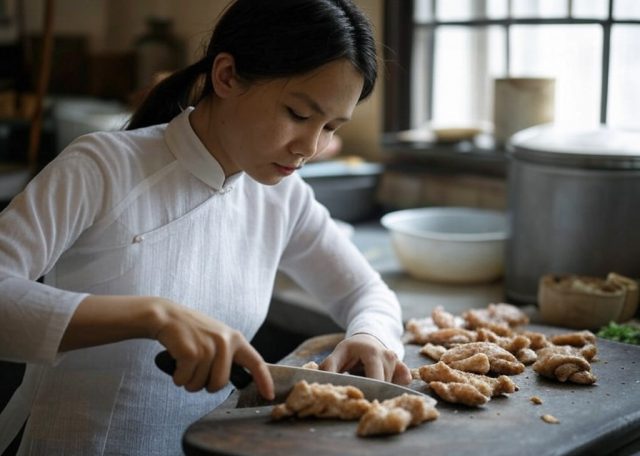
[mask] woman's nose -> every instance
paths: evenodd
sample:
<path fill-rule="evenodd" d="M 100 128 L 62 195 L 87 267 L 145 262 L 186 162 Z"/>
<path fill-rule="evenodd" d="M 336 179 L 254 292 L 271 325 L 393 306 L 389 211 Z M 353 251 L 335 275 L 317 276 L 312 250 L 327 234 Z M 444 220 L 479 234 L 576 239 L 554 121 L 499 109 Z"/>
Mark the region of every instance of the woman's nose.
<path fill-rule="evenodd" d="M 323 140 L 322 131 L 307 132 L 299 137 L 292 145 L 291 150 L 295 155 L 299 155 L 308 159 L 315 155 L 324 148 L 322 144 L 327 142 Z"/>

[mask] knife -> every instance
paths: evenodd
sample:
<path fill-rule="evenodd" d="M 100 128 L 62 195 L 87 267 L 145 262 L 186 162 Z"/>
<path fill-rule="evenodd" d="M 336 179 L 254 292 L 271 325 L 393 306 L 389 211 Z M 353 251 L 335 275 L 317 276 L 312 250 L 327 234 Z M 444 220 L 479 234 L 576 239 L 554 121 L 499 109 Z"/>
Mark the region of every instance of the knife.
<path fill-rule="evenodd" d="M 410 388 L 379 380 L 348 374 L 344 374 L 284 365 L 266 363 L 274 382 L 275 399 L 271 401 L 264 399 L 259 393 L 249 372 L 239 365 L 232 363 L 230 375 L 230 380 L 239 392 L 239 396 L 236 408 L 255 407 L 284 402 L 292 388 L 298 381 L 305 380 L 309 383 L 330 383 L 337 386 L 344 386 L 351 385 L 361 390 L 367 400 L 371 401 L 375 399 L 381 401 L 401 395 L 405 393 L 422 396 L 435 406 L 436 400 L 430 396 Z M 166 350 L 156 354 L 155 363 L 158 368 L 169 375 L 173 375 L 176 368 L 176 361 Z"/>

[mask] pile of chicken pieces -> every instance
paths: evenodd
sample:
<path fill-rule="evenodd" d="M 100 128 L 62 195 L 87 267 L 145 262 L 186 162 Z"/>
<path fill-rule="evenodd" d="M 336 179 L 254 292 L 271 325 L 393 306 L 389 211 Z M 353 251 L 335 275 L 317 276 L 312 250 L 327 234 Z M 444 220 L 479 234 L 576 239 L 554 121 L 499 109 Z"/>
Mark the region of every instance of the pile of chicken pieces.
<path fill-rule="evenodd" d="M 487 308 L 467 310 L 460 318 L 447 312 L 441 307 L 434 309 L 430 317 L 410 320 L 406 323 L 405 342 L 422 345 L 420 353 L 437 362 L 412 369 L 413 378 L 424 381 L 435 394 L 444 401 L 475 407 L 485 404 L 493 397 L 517 392 L 518 387 L 509 376 L 521 374 L 529 364 L 539 375 L 562 382 L 590 385 L 596 382 L 589 363 L 597 358 L 596 336 L 589 331 L 572 332 L 548 337 L 544 334 L 523 329 L 529 322 L 528 316 L 512 304 L 489 304 Z M 361 390 L 353 386 L 338 386 L 330 384 L 309 383 L 303 380 L 294 385 L 285 402 L 273 407 L 271 417 L 275 420 L 312 417 L 345 420 L 359 420 L 357 433 L 360 437 L 403 433 L 407 428 L 438 419 L 436 400 L 423 395 L 405 394 L 380 402 L 367 400 Z M 316 369 L 318 364 L 310 363 L 302 367 Z"/>
<path fill-rule="evenodd" d="M 509 376 L 523 373 L 526 365 L 532 365 L 533 370 L 540 375 L 563 382 L 590 385 L 597 381 L 591 370 L 591 363 L 597 355 L 596 336 L 589 331 L 574 332 L 548 337 L 541 333 L 522 330 L 529 322 L 528 316 L 512 304 L 489 304 L 487 308 L 467 310 L 460 318 L 447 312 L 441 307 L 434 309 L 430 318 L 412 319 L 406 323 L 405 342 L 422 345 L 420 353 L 437 362 L 412 370 L 413 377 L 424 381 L 434 393 L 444 401 L 478 407 L 488 402 L 493 397 L 514 392 L 519 389 Z"/>
<path fill-rule="evenodd" d="M 328 418 L 343 420 L 359 420 L 356 434 L 362 437 L 377 435 L 402 433 L 409 427 L 437 419 L 439 414 L 435 407 L 436 401 L 424 395 L 405 394 L 380 402 L 376 400 L 370 402 L 364 396 L 361 390 L 353 386 L 338 386 L 330 384 L 310 383 L 303 380 L 294 385 L 285 402 L 274 406 L 271 416 L 275 420 L 281 420 L 290 417 L 303 418 L 307 417 Z"/>

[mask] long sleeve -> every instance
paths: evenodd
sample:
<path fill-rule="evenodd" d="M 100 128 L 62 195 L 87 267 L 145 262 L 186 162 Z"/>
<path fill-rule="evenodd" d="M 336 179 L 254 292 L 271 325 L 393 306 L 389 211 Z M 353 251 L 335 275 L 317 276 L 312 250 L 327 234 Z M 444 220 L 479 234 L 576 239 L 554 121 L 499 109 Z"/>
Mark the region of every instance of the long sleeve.
<path fill-rule="evenodd" d="M 292 236 L 283 256 L 280 268 L 310 293 L 320 299 L 327 307 L 330 314 L 338 324 L 345 328 L 348 336 L 356 333 L 365 332 L 375 336 L 402 358 L 404 351 L 401 339 L 403 329 L 400 308 L 397 298 L 350 240 L 342 233 L 330 217 L 326 209 L 314 200 L 310 189 L 306 189 L 306 194 L 300 197 L 300 215 L 292 232 Z"/>
<path fill-rule="evenodd" d="M 94 219 L 96 208 L 95 198 L 101 193 L 99 173 L 89 158 L 70 155 L 53 162 L 38 175 L 10 204 L 0 215 L 0 359 L 24 362 L 40 362 L 51 363 L 55 361 L 60 340 L 76 307 L 86 294 L 62 290 L 37 282 L 38 278 L 48 272 L 63 253 Z"/>

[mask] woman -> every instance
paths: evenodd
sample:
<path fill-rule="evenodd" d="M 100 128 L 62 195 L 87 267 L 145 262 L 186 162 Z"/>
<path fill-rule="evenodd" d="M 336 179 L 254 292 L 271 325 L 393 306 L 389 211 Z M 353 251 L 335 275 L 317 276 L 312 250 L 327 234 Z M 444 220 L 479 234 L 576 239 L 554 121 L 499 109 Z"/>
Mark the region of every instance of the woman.
<path fill-rule="evenodd" d="M 231 361 L 249 368 L 263 397 L 273 396 L 273 383 L 262 357 L 248 344 L 266 316 L 277 269 L 284 271 L 325 303 L 330 313 L 346 330 L 346 337 L 320 367 L 330 371 L 344 371 L 361 364 L 367 376 L 407 384 L 411 376 L 402 361 L 401 320 L 397 299 L 337 227 L 295 171 L 328 144 L 334 132 L 351 118 L 355 105 L 371 93 L 376 77 L 376 55 L 370 27 L 362 13 L 348 0 L 236 0 L 219 19 L 204 59 L 162 81 L 132 117 L 127 131 L 91 134 L 77 139 L 18 195 L 0 217 L 0 359 L 28 363 L 23 383 L 0 416 L 0 447 L 3 451 L 28 417 L 19 454 L 179 454 L 180 438 L 187 425 L 223 402 L 232 389 L 228 382 Z M 178 362 L 172 382 L 153 365 L 153 356 L 165 347 Z"/>

